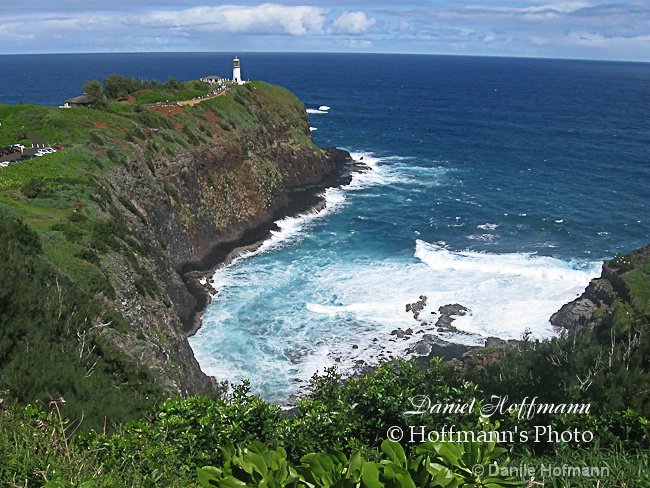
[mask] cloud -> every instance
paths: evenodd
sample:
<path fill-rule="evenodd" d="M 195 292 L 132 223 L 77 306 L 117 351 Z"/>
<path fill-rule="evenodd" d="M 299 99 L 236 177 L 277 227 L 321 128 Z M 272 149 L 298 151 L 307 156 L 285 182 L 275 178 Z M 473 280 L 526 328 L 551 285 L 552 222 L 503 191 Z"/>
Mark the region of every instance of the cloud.
<path fill-rule="evenodd" d="M 241 33 L 263 35 L 268 35 L 272 34 L 300 36 L 305 35 L 321 35 L 325 33 L 326 14 L 328 10 L 316 7 L 300 6 L 293 7 L 274 4 L 264 4 L 253 7 L 227 6 L 211 7 L 195 7 L 179 11 L 158 11 L 140 16 L 140 20 L 143 25 L 152 28 L 163 28 L 182 29 L 188 32 L 192 30 L 225 33 Z"/>
<path fill-rule="evenodd" d="M 11 46 L 19 49 L 23 46 L 34 45 L 47 46 L 48 51 L 77 51 L 118 50 L 132 51 L 155 49 L 157 45 L 168 50 L 178 50 L 214 48 L 215 43 L 225 43 L 245 45 L 255 41 L 256 36 L 273 37 L 276 45 L 284 45 L 280 37 L 298 37 L 315 40 L 324 39 L 330 36 L 360 36 L 366 34 L 377 20 L 360 11 L 337 11 L 327 8 L 302 5 L 283 5 L 276 3 L 265 3 L 257 5 L 196 5 L 183 8 L 172 8 L 173 3 L 188 4 L 188 0 L 160 0 L 158 9 L 143 8 L 148 3 L 117 0 L 113 3 L 104 5 L 105 10 L 78 10 L 73 9 L 79 3 L 75 0 L 65 2 L 63 10 L 42 8 L 38 16 L 26 18 L 25 9 L 15 10 L 0 29 L 0 39 L 25 41 Z M 5 26 L 28 24 L 31 40 L 26 36 L 18 36 L 24 27 L 19 30 Z M 263 43 L 262 50 L 268 50 L 272 44 L 257 38 L 257 43 Z"/>
<path fill-rule="evenodd" d="M 345 42 L 345 46 L 350 49 L 356 50 L 357 49 L 369 50 L 372 46 L 372 42 L 368 40 L 350 39 Z"/>
<path fill-rule="evenodd" d="M 448 39 L 453 42 L 458 40 L 458 32 L 469 30 L 475 33 L 469 41 L 465 40 L 462 48 L 480 53 L 486 53 L 490 49 L 497 49 L 510 54 L 525 55 L 581 57 L 580 50 L 589 46 L 589 57 L 611 58 L 610 47 L 620 53 L 621 45 L 629 46 L 631 57 L 638 57 L 643 48 L 650 52 L 647 40 L 650 21 L 650 3 L 646 1 L 636 2 L 610 3 L 606 4 L 591 0 L 560 1 L 540 1 L 530 5 L 509 6 L 500 2 L 462 5 L 440 8 L 385 9 L 384 13 L 408 22 L 415 32 L 414 37 L 444 38 L 448 28 L 457 33 Z M 596 55 L 597 49 L 601 49 L 601 56 Z"/>
<path fill-rule="evenodd" d="M 376 22 L 376 18 L 368 18 L 364 12 L 357 11 L 355 12 L 345 12 L 333 21 L 333 33 L 337 34 L 356 35 L 365 34 Z"/>
<path fill-rule="evenodd" d="M 404 20 L 400 20 L 398 27 L 399 32 L 405 33 L 410 31 L 410 23 Z"/>
<path fill-rule="evenodd" d="M 9 43 L 11 42 L 28 41 L 34 39 L 34 35 L 28 33 L 20 32 L 20 29 L 17 29 L 10 25 L 0 25 L 0 41 Z"/>
<path fill-rule="evenodd" d="M 53 3 L 42 0 L 2 0 L 3 21 L 0 27 L 0 52 L 74 52 L 166 50 L 170 51 L 241 50 L 257 51 L 363 49 L 381 52 L 410 52 L 515 55 L 553 57 L 582 57 L 634 59 L 649 61 L 648 28 L 650 24 L 650 1 L 596 0 L 442 0 L 438 2 L 411 0 L 397 3 L 387 0 L 364 0 L 362 9 L 349 10 L 350 0 L 325 0 L 313 6 L 302 0 L 275 0 L 271 3 L 258 3 L 253 0 L 242 0 L 231 6 L 199 0 L 61 0 Z M 353 37 L 356 42 L 351 44 L 346 37 Z"/>

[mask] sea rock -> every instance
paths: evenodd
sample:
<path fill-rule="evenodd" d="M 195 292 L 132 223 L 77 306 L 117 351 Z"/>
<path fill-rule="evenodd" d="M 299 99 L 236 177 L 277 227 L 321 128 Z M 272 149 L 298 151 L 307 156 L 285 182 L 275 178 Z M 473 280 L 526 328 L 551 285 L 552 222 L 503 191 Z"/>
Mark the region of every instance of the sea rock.
<path fill-rule="evenodd" d="M 462 316 L 472 312 L 466 307 L 459 304 L 447 304 L 439 308 L 440 317 L 438 319 L 435 325 L 437 328 L 438 332 L 452 332 L 456 333 L 460 332 L 456 327 L 452 326 L 452 322 L 455 320 L 455 316 Z"/>
<path fill-rule="evenodd" d="M 557 328 L 567 330 L 571 330 L 581 327 L 592 318 L 595 311 L 602 307 L 608 307 L 612 305 L 617 295 L 610 280 L 602 278 L 598 278 L 591 281 L 582 295 L 575 300 L 562 306 L 560 310 L 552 315 L 550 319 L 551 324 Z"/>
<path fill-rule="evenodd" d="M 499 347 L 504 345 L 508 342 L 504 340 L 497 337 L 489 337 L 485 340 L 485 345 L 483 346 L 487 348 L 492 347 Z"/>
<path fill-rule="evenodd" d="M 418 301 L 406 305 L 406 312 L 413 312 L 413 317 L 417 320 L 421 311 L 423 310 L 426 305 L 427 300 L 427 296 L 421 294 Z"/>

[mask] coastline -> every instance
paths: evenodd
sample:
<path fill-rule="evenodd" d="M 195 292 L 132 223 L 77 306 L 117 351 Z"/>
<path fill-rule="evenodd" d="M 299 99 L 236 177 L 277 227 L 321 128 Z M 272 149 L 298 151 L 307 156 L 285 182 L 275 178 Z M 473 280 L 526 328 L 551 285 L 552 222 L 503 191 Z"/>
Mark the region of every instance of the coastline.
<path fill-rule="evenodd" d="M 336 148 L 323 148 L 336 160 L 337 170 L 319 183 L 289 189 L 286 203 L 272 212 L 269 218 L 246 230 L 236 239 L 221 243 L 213 248 L 209 254 L 202 261 L 185 266 L 180 272 L 186 287 L 196 301 L 191 320 L 185 327 L 187 337 L 193 336 L 201 328 L 203 312 L 210 303 L 215 290 L 208 282 L 216 270 L 229 264 L 244 253 L 254 251 L 272 236 L 272 231 L 280 230 L 276 222 L 287 217 L 296 217 L 319 212 L 327 206 L 323 193 L 326 189 L 344 186 L 350 184 L 354 172 L 367 170 L 369 168 L 361 162 L 353 160 L 349 152 Z"/>

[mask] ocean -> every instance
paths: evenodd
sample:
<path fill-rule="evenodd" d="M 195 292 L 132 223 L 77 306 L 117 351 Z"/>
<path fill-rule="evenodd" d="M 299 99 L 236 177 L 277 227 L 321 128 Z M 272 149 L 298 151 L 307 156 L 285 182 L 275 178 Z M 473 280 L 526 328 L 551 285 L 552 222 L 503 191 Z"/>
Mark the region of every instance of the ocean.
<path fill-rule="evenodd" d="M 160 53 L 144 54 L 1 56 L 0 103 L 36 103 L 55 106 L 80 93 L 83 82 L 115 73 L 165 81 L 170 75 L 181 81 L 208 75 L 230 76 L 232 57 L 240 56 L 243 79 L 259 79 L 288 87 L 305 103 L 316 144 L 346 149 L 371 169 L 354 175 L 351 185 L 326 190 L 327 208 L 317 213 L 283 219 L 269 240 L 207 278 L 215 287 L 214 299 L 204 313 L 202 328 L 189 341 L 204 372 L 235 383 L 249 378 L 253 392 L 270 401 L 285 403 L 302 390 L 312 375 L 334 365 L 346 375 L 359 366 L 408 355 L 421 331 L 457 344 L 482 344 L 486 337 L 518 338 L 527 331 L 540 339 L 554 335 L 548 317 L 583 291 L 590 279 L 599 275 L 602 260 L 650 243 L 650 64 L 564 60 L 379 54 Z M 439 333 L 434 325 L 441 305 L 460 304 L 470 310 L 453 322 L 455 329 Z M 405 307 L 423 296 L 428 300 L 417 321 Z M 413 335 L 398 339 L 391 331 L 412 328 Z"/>

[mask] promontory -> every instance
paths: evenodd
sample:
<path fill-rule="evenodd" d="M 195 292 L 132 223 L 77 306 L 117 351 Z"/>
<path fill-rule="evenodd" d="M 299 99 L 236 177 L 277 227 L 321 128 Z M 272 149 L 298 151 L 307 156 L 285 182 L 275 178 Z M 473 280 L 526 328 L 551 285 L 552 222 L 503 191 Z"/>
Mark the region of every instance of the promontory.
<path fill-rule="evenodd" d="M 165 397 L 211 393 L 217 385 L 201 371 L 186 340 L 206 302 L 206 293 L 188 273 L 209 270 L 236 246 L 250 244 L 261 238 L 281 215 L 305 210 L 315 203 L 318 189 L 335 183 L 344 173 L 350 157 L 345 151 L 319 148 L 313 143 L 304 104 L 285 88 L 261 82 L 250 82 L 195 104 L 161 103 L 138 103 L 137 94 L 88 107 L 67 109 L 20 104 L 0 106 L 0 144 L 57 145 L 64 149 L 0 167 L 0 373 L 0 387 L 6 397 L 27 403 L 65 397 L 68 415 L 85 419 L 87 427 L 100 429 L 105 420 L 116 421 L 133 418 Z"/>

